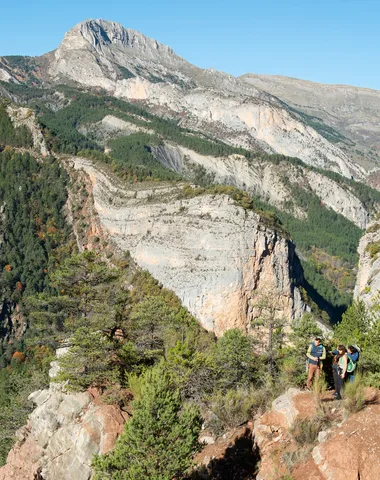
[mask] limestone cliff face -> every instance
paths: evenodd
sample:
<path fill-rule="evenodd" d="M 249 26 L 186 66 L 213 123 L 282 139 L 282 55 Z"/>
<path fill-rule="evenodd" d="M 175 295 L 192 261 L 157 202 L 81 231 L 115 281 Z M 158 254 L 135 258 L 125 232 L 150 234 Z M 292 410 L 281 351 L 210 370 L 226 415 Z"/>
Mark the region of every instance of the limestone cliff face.
<path fill-rule="evenodd" d="M 299 166 L 295 166 L 289 163 L 279 165 L 263 162 L 249 162 L 245 157 L 238 155 L 232 155 L 227 158 L 215 157 L 202 155 L 183 147 L 166 144 L 152 148 L 157 158 L 164 166 L 181 173 L 189 169 L 192 164 L 204 167 L 207 172 L 213 174 L 215 183 L 233 185 L 252 194 L 256 194 L 265 199 L 276 207 L 283 208 L 285 202 L 291 200 L 293 195 L 290 188 L 292 184 L 298 188 L 314 192 L 325 206 L 344 216 L 361 228 L 365 228 L 369 220 L 369 213 L 359 199 L 352 193 L 324 175 Z M 305 212 L 297 209 L 294 213 L 301 218 L 305 217 Z"/>
<path fill-rule="evenodd" d="M 365 228 L 369 220 L 369 213 L 361 202 L 354 194 L 323 174 L 289 162 L 284 162 L 277 164 L 258 160 L 250 161 L 241 155 L 231 155 L 227 157 L 219 157 L 203 155 L 181 146 L 166 142 L 160 145 L 152 147 L 152 152 L 161 164 L 177 173 L 189 175 L 194 166 L 204 168 L 206 173 L 210 175 L 215 183 L 235 186 L 251 194 L 258 195 L 280 209 L 284 209 L 284 204 L 293 198 L 292 185 L 296 188 L 314 192 L 325 206 L 344 216 L 361 228 Z M 107 114 L 101 121 L 81 127 L 80 131 L 85 134 L 89 134 L 103 144 L 107 145 L 108 140 L 120 136 L 127 136 L 136 132 L 153 133 L 148 127 L 142 127 Z M 305 218 L 305 212 L 295 206 L 294 214 L 300 218 Z"/>
<path fill-rule="evenodd" d="M 359 264 L 357 278 L 354 293 L 354 297 L 363 300 L 367 306 L 370 306 L 374 297 L 378 295 L 380 291 L 380 259 L 378 254 L 374 249 L 378 244 L 380 247 L 380 223 L 376 221 L 369 225 L 366 232 L 361 239 L 358 247 L 359 259 Z"/>
<path fill-rule="evenodd" d="M 293 270 L 296 263 L 293 244 L 274 231 L 263 226 L 258 215 L 236 206 L 229 197 L 222 195 L 215 196 L 207 195 L 188 199 L 179 197 L 183 191 L 181 187 L 156 184 L 146 187 L 126 189 L 87 160 L 73 158 L 75 168 L 85 169 L 93 184 L 94 205 L 103 229 L 121 250 L 128 250 L 138 265 L 147 270 L 166 287 L 173 290 L 189 310 L 206 329 L 221 335 L 228 329 L 236 327 L 250 332 L 251 321 L 262 314 L 257 305 L 268 294 L 275 295 L 277 312 L 290 324 L 292 320 L 301 316 L 305 308 L 299 291 L 291 281 L 298 274 Z"/>
<path fill-rule="evenodd" d="M 123 432 L 124 424 L 129 416 L 116 405 L 107 405 L 102 403 L 96 390 L 76 393 L 66 393 L 60 384 L 50 383 L 49 389 L 33 392 L 28 399 L 35 403 L 35 408 L 29 417 L 27 424 L 16 432 L 17 441 L 7 456 L 7 464 L 0 469 L 0 480 L 91 480 L 93 473 L 91 467 L 93 455 L 106 453 L 112 449 L 119 434 Z M 50 374 L 53 380 L 57 372 L 57 362 L 53 362 Z M 59 349 L 57 354 L 64 353 L 65 349 Z"/>

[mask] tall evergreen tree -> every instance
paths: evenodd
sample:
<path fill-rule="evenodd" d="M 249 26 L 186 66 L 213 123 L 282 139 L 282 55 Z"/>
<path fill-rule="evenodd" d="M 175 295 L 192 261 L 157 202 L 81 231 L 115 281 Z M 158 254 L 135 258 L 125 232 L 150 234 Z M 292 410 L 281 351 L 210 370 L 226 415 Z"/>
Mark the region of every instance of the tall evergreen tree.
<path fill-rule="evenodd" d="M 96 480 L 110 479 L 115 480 L 171 480 L 175 478 L 181 478 L 191 463 L 191 458 L 198 446 L 198 437 L 201 425 L 201 418 L 197 409 L 193 407 L 182 407 L 180 393 L 171 386 L 168 374 L 164 370 L 162 366 L 158 365 L 144 374 L 140 398 L 133 403 L 134 410 L 132 418 L 126 423 L 125 431 L 118 439 L 114 449 L 108 455 L 95 458 L 94 462 L 95 476 Z"/>

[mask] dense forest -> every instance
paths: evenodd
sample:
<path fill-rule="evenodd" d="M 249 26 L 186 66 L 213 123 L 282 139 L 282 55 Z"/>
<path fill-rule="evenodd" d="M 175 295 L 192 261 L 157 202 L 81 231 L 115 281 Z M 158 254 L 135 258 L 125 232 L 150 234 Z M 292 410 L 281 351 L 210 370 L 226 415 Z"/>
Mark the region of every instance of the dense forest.
<path fill-rule="evenodd" d="M 2 433 L 0 445 L 0 462 L 3 463 L 12 442 L 15 429 L 23 424 L 31 406 L 26 398 L 32 390 L 43 387 L 47 382 L 47 368 L 56 343 L 45 344 L 38 341 L 30 345 L 26 344 L 24 332 L 34 330 L 29 328 L 28 320 L 23 313 L 23 300 L 28 296 L 53 291 L 49 281 L 49 274 L 55 267 L 65 250 L 69 231 L 63 212 L 67 197 L 66 187 L 68 183 L 67 173 L 53 157 L 46 158 L 43 162 L 38 162 L 30 153 L 20 153 L 12 147 L 31 147 L 31 133 L 25 128 L 14 128 L 4 107 L 0 105 L 0 141 L 5 147 L 0 154 L 0 209 L 1 213 L 0 226 L 0 293 L 2 306 L 0 320 L 0 420 L 2 427 Z"/>
<path fill-rule="evenodd" d="M 45 343 L 38 341 L 28 346 L 25 342 L 25 336 L 20 335 L 27 329 L 38 337 L 37 332 L 29 328 L 28 320 L 23 313 L 23 299 L 31 295 L 46 292 L 51 292 L 52 288 L 49 282 L 49 272 L 54 269 L 61 255 L 68 237 L 68 229 L 62 211 L 66 198 L 67 174 L 54 158 L 46 158 L 43 163 L 38 163 L 29 153 L 21 154 L 7 148 L 0 155 L 0 198 L 1 212 L 0 233 L 1 237 L 0 252 L 0 291 L 2 306 L 0 321 L 0 377 L 0 386 L 2 393 L 0 403 L 0 419 L 3 431 L 2 441 L 0 445 L 0 458 L 2 462 L 12 442 L 15 428 L 22 425 L 31 408 L 26 399 L 31 390 L 40 388 L 47 383 L 46 369 L 55 344 L 51 342 Z M 55 328 L 59 330 L 61 325 L 56 324 Z"/>

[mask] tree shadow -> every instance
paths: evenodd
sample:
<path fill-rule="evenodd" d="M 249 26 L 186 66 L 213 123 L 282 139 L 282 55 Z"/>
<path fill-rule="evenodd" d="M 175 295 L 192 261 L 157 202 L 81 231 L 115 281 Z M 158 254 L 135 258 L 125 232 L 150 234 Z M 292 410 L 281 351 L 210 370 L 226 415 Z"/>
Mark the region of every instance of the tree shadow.
<path fill-rule="evenodd" d="M 196 469 L 186 480 L 255 480 L 260 459 L 259 451 L 255 446 L 251 430 L 247 428 L 243 435 L 236 440 L 234 444 L 226 450 L 223 458 L 213 459 L 207 467 L 203 466 Z"/>
<path fill-rule="evenodd" d="M 338 306 L 334 305 L 327 300 L 306 280 L 301 262 L 296 252 L 296 245 L 292 243 L 289 243 L 289 254 L 290 258 L 289 267 L 289 275 L 293 280 L 292 284 L 293 292 L 295 287 L 299 287 L 304 288 L 308 296 L 317 306 L 321 310 L 326 312 L 330 319 L 331 324 L 335 324 L 339 322 L 343 314 L 347 309 L 347 305 L 340 305 Z"/>

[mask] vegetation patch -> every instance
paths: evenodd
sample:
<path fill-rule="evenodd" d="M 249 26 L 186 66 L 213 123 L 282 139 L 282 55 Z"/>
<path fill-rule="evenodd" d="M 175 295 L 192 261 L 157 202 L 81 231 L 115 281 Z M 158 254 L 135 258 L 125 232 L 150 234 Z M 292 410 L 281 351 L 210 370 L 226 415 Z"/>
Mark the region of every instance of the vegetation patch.
<path fill-rule="evenodd" d="M 375 233 L 380 230 L 380 223 L 376 223 L 372 225 L 367 228 L 366 232 L 369 233 Z"/>
<path fill-rule="evenodd" d="M 123 76 L 124 80 L 125 79 L 135 78 L 135 75 L 129 70 L 127 68 L 120 65 L 118 67 L 120 71 Z"/>
<path fill-rule="evenodd" d="M 29 148 L 33 146 L 33 141 L 31 133 L 26 126 L 15 127 L 12 122 L 6 110 L 6 102 L 2 103 L 0 100 L 0 146 L 24 147 Z"/>
<path fill-rule="evenodd" d="M 370 257 L 374 260 L 377 258 L 378 254 L 380 251 L 380 241 L 376 242 L 372 242 L 368 243 L 365 249 L 365 251 L 369 253 Z"/>

